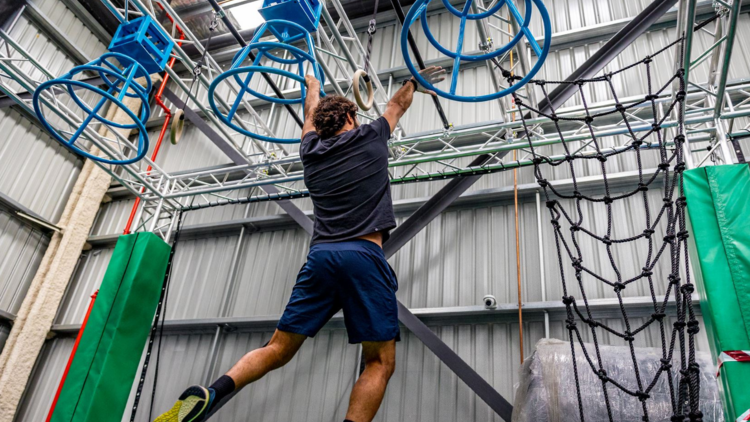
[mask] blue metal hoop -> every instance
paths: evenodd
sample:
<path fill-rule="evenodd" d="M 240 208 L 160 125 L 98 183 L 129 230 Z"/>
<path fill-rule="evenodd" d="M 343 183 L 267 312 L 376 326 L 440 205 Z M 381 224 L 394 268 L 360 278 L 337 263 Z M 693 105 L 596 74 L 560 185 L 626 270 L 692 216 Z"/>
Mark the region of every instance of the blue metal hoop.
<path fill-rule="evenodd" d="M 301 26 L 293 22 L 278 20 L 270 20 L 265 23 L 257 30 L 249 44 L 234 56 L 230 69 L 217 77 L 211 84 L 208 91 L 208 99 L 211 108 L 219 120 L 236 131 L 250 137 L 264 141 L 279 143 L 299 143 L 301 138 L 275 138 L 255 133 L 241 127 L 232 120 L 238 109 L 243 97 L 246 93 L 269 102 L 286 105 L 293 104 L 301 104 L 303 111 L 306 94 L 305 75 L 305 62 L 310 62 L 315 77 L 321 81 L 321 96 L 326 95 L 322 90 L 325 79 L 321 68 L 315 59 L 314 43 L 309 33 Z M 301 98 L 285 99 L 268 96 L 250 88 L 252 77 L 257 73 L 269 73 L 289 78 L 301 84 Z M 216 106 L 215 92 L 220 83 L 231 77 L 241 88 L 229 111 L 224 113 Z M 272 61 L 285 65 L 297 65 L 297 73 L 273 67 L 260 65 L 261 61 L 264 57 Z M 286 59 L 270 54 L 271 50 L 283 50 L 289 52 L 293 58 Z M 267 31 L 273 34 L 281 42 L 260 41 Z M 253 50 L 258 53 L 250 66 L 241 66 Z M 307 46 L 307 51 L 289 44 L 300 39 L 304 40 Z M 290 27 L 298 32 L 292 35 L 286 32 Z"/>
<path fill-rule="evenodd" d="M 420 84 L 426 87 L 442 97 L 461 102 L 479 102 L 488 101 L 500 98 L 514 92 L 531 80 L 541 68 L 549 52 L 551 41 L 551 23 L 548 11 L 541 0 L 525 0 L 526 6 L 525 16 L 521 16 L 520 12 L 511 0 L 498 0 L 497 4 L 486 12 L 473 14 L 469 12 L 473 0 L 467 0 L 462 11 L 452 6 L 446 5 L 451 14 L 461 17 L 457 51 L 451 51 L 444 47 L 434 38 L 427 23 L 426 9 L 431 0 L 417 0 L 406 15 L 401 34 L 401 49 L 407 67 Z M 519 81 L 507 88 L 492 94 L 472 96 L 455 95 L 461 61 L 478 61 L 489 60 L 507 52 L 519 42 L 522 36 L 526 37 L 538 57 L 537 61 L 530 71 Z M 506 4 L 514 18 L 519 24 L 519 31 L 509 43 L 489 53 L 478 55 L 467 55 L 463 53 L 464 32 L 467 20 L 481 19 L 494 13 Z M 430 43 L 439 51 L 454 60 L 451 81 L 450 92 L 443 91 L 428 83 L 418 72 L 411 59 L 407 42 L 409 30 L 419 17 L 421 17 L 421 25 Z M 536 6 L 542 18 L 544 29 L 544 46 L 540 47 L 528 28 L 531 18 L 531 1 Z M 448 0 L 442 0 L 445 5 Z"/>
<path fill-rule="evenodd" d="M 150 115 L 150 108 L 148 104 L 148 94 L 152 87 L 150 78 L 144 68 L 133 59 L 118 53 L 107 53 L 98 59 L 83 65 L 75 67 L 66 74 L 58 78 L 42 83 L 34 92 L 32 99 L 35 113 L 43 126 L 51 136 L 68 149 L 78 154 L 96 161 L 116 165 L 130 164 L 143 158 L 148 151 L 149 142 L 145 123 Z M 115 160 L 97 156 L 77 146 L 76 142 L 87 126 L 94 119 L 110 127 L 139 130 L 138 144 L 135 156 L 124 160 Z M 67 139 L 48 122 L 43 112 L 41 102 L 46 100 L 41 97 L 42 93 L 56 85 L 63 86 L 77 105 L 87 114 L 80 127 Z M 128 115 L 133 122 L 132 124 L 115 123 L 98 113 L 108 99 Z M 104 82 L 109 87 L 107 91 L 78 80 L 73 80 L 74 76 L 85 71 L 98 73 Z M 76 92 L 75 87 L 92 92 L 102 97 L 93 108 L 84 103 Z M 140 117 L 122 103 L 123 97 L 140 98 L 141 104 Z M 125 69 L 120 70 L 105 59 L 116 58 Z M 145 75 L 147 82 L 145 87 L 134 80 Z"/>

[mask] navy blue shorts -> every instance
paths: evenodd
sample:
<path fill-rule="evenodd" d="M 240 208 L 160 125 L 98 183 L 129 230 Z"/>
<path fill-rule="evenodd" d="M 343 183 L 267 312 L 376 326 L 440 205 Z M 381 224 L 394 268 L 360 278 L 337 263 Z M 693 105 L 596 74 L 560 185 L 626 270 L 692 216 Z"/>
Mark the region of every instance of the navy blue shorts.
<path fill-rule="evenodd" d="M 367 240 L 358 239 L 349 241 L 330 243 L 320 243 L 312 246 L 305 264 L 299 272 L 291 297 L 277 328 L 282 331 L 296 333 L 312 337 L 324 326 L 335 313 L 342 309 L 350 343 L 359 343 L 365 341 L 386 341 L 396 339 L 399 335 L 397 302 L 395 294 L 398 287 L 396 276 L 386 259 L 382 249 L 376 244 Z"/>

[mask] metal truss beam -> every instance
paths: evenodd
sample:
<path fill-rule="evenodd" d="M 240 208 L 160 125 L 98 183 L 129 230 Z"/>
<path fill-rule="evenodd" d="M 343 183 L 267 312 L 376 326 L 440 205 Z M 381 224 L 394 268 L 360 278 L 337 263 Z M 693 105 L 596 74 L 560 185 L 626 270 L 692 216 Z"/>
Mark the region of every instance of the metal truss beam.
<path fill-rule="evenodd" d="M 517 303 L 500 304 L 494 309 L 487 309 L 482 306 L 467 306 L 411 309 L 412 314 L 424 324 L 453 324 L 500 323 L 517 321 Z M 270 315 L 266 316 L 232 317 L 166 320 L 164 324 L 164 334 L 201 333 L 213 333 L 217 326 L 230 330 L 273 331 L 276 327 L 281 315 Z M 524 322 L 543 321 L 543 313 L 547 312 L 553 320 L 565 320 L 565 306 L 559 301 L 541 301 L 524 303 Z M 614 298 L 608 299 L 590 299 L 589 306 L 595 318 L 617 317 L 621 316 L 620 303 Z M 653 312 L 653 302 L 650 296 L 624 298 L 623 303 L 632 313 L 632 317 L 650 317 Z M 51 331 L 59 336 L 73 336 L 77 334 L 81 324 L 57 324 L 52 326 Z M 343 313 L 336 313 L 323 329 L 343 328 Z M 699 304 L 698 295 L 694 294 L 693 298 L 696 314 L 701 315 Z M 667 310 L 675 310 L 675 304 L 673 299 L 668 302 Z"/>
<path fill-rule="evenodd" d="M 253 217 L 184 226 L 181 230 L 181 239 L 188 239 L 200 237 L 214 237 L 220 234 L 237 234 L 243 227 L 253 232 L 260 232 L 284 230 L 297 227 L 299 224 L 289 216 L 275 214 L 261 217 Z M 473 209 L 507 203 L 513 200 L 513 187 L 503 187 L 479 190 L 465 193 L 455 200 L 446 211 L 461 209 Z M 639 175 L 637 170 L 608 175 L 608 185 L 612 191 L 625 188 L 631 188 L 639 182 Z M 408 217 L 430 200 L 430 198 L 413 198 L 394 201 L 394 212 L 397 217 Z M 580 189 L 599 194 L 603 188 L 601 176 L 589 176 L 576 179 Z M 115 244 L 119 235 L 115 234 L 89 236 L 86 242 L 97 248 L 110 246 Z M 533 200 L 539 187 L 536 183 L 518 185 L 518 197 L 521 202 Z M 572 179 L 558 180 L 554 184 L 556 191 L 565 194 L 570 194 L 574 191 Z M 655 187 L 660 186 L 661 179 L 656 179 L 651 186 Z M 657 169 L 645 169 L 643 174 L 652 174 Z M 313 215 L 312 211 L 302 211 L 308 219 Z"/>

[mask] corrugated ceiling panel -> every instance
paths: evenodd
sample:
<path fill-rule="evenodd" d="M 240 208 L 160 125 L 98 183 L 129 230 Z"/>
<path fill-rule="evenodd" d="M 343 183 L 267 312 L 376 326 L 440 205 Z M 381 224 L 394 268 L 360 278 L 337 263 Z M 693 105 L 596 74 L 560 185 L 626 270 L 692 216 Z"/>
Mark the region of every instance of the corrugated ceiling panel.
<path fill-rule="evenodd" d="M 75 14 L 66 7 L 64 3 L 58 0 L 34 0 L 33 4 L 39 8 L 50 21 L 54 25 L 65 35 L 69 42 L 78 48 L 84 54 L 92 60 L 97 58 L 107 52 L 107 46 L 101 43 L 95 35 L 85 27 Z"/>
<path fill-rule="evenodd" d="M 0 110 L 0 133 L 5 134 L 0 142 L 0 191 L 42 216 L 53 222 L 57 222 L 62 212 L 82 165 L 82 160 L 52 139 L 44 132 L 14 110 L 7 108 Z"/>
<path fill-rule="evenodd" d="M 21 221 L 4 210 L 0 209 L 0 258 L 0 310 L 16 314 L 35 275 L 49 243 L 49 237 Z"/>
<path fill-rule="evenodd" d="M 180 241 L 177 246 L 174 259 L 167 311 L 167 317 L 171 319 L 218 317 L 222 301 L 227 290 L 231 262 L 238 240 L 238 236 L 221 237 Z"/>
<path fill-rule="evenodd" d="M 91 229 L 90 235 L 94 236 L 110 234 L 121 234 L 123 231 L 135 200 L 131 198 L 126 199 L 121 199 L 102 204 L 98 212 Z"/>
<path fill-rule="evenodd" d="M 46 418 L 71 352 L 75 339 L 71 337 L 53 339 L 46 342 L 38 359 L 37 364 L 25 391 L 15 416 L 14 422 L 44 421 Z"/>
<path fill-rule="evenodd" d="M 159 373 L 152 417 L 148 417 L 152 397 L 153 383 L 156 365 L 155 351 L 152 357 L 135 420 L 137 422 L 150 422 L 157 416 L 171 408 L 181 393 L 188 387 L 195 384 L 205 384 L 206 380 L 202 379 L 207 362 L 212 342 L 213 334 L 183 334 L 166 336 L 162 337 L 161 352 L 161 357 L 159 361 Z M 129 422 L 135 392 L 139 379 L 137 375 L 134 384 L 130 399 L 123 415 L 122 422 Z M 158 343 L 153 347 L 156 351 Z M 137 373 L 140 375 L 140 365 Z"/>
<path fill-rule="evenodd" d="M 390 260 L 398 276 L 400 286 L 397 296 L 407 307 L 422 308 L 481 305 L 483 296 L 490 294 L 495 295 L 499 303 L 511 303 L 517 301 L 516 254 L 514 208 L 512 203 L 499 206 L 446 212 L 433 221 Z M 541 301 L 539 277 L 536 211 L 536 203 L 520 203 L 521 263 L 524 301 Z"/>
<path fill-rule="evenodd" d="M 258 382 L 248 387 L 217 413 L 219 420 L 229 422 L 246 421 L 254 415 L 266 422 L 330 422 L 342 420 L 345 416 L 348 403 L 348 396 L 358 370 L 358 361 L 359 347 L 348 344 L 345 330 L 323 330 L 313 339 L 307 340 L 293 360 L 286 366 L 269 374 Z M 216 376 L 226 371 L 242 356 L 250 350 L 261 347 L 272 337 L 270 332 L 264 333 L 255 332 L 251 333 L 231 333 L 226 335 L 219 356 Z"/>
<path fill-rule="evenodd" d="M 288 300 L 298 271 L 304 263 L 310 238 L 302 229 L 269 232 L 249 233 L 244 239 L 237 272 L 236 286 L 233 295 L 232 303 L 228 316 L 280 315 Z"/>
<path fill-rule="evenodd" d="M 95 249 L 83 253 L 80 258 L 75 271 L 68 286 L 68 289 L 60 306 L 56 320 L 56 324 L 80 324 L 88 308 L 90 300 L 90 296 L 97 291 L 102 281 L 113 252 L 114 246 L 109 248 Z"/>

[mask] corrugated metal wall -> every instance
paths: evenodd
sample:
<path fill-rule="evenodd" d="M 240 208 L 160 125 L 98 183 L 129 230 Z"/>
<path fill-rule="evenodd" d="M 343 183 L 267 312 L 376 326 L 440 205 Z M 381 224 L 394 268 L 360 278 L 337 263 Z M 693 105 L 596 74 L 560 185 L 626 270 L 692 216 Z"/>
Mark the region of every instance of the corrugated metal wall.
<path fill-rule="evenodd" d="M 506 196 L 486 204 L 457 206 L 442 214 L 390 260 L 400 279 L 399 299 L 412 309 L 480 305 L 484 294 L 494 294 L 501 304 L 514 304 L 517 298 L 513 206 Z M 167 317 L 173 319 L 279 316 L 286 302 L 297 271 L 305 259 L 309 237 L 300 229 L 258 231 L 248 224 L 242 237 L 239 229 L 182 240 L 178 245 Z M 304 346 L 291 365 L 267 377 L 221 411 L 220 421 L 243 421 L 256 415 L 270 421 L 341 421 L 357 368 L 358 348 L 348 345 L 344 330 L 329 326 Z M 412 335 L 406 332 L 397 349 L 398 366 L 377 421 L 499 421 L 486 406 Z M 221 333 L 212 373 L 207 374 L 213 335 L 200 332 L 166 335 L 155 412 L 163 411 L 186 384 L 205 382 L 228 369 L 240 355 L 270 339 L 270 331 Z M 511 317 L 501 316 L 491 322 L 429 323 L 433 330 L 508 399 L 512 399 L 520 357 L 518 325 Z M 536 204 L 533 192 L 526 190 L 519 200 L 523 301 L 557 301 L 562 296 L 559 269 L 546 210 L 542 205 L 542 234 L 538 233 Z M 633 17 L 648 4 L 649 0 L 630 1 L 556 0 L 547 3 L 556 33 Z M 91 294 L 97 289 L 112 252 L 111 245 L 84 252 L 56 321 L 60 324 L 80 324 Z M 58 366 L 68 357 L 70 339 L 50 340 L 16 421 L 37 420 L 49 402 L 48 384 L 56 384 Z M 225 164 L 230 162 L 191 125 L 179 145 L 164 144 L 157 163 L 170 171 Z M 548 79 L 563 79 L 604 44 L 596 41 L 553 50 L 539 76 Z M 281 213 L 275 204 L 263 203 L 209 209 L 187 215 L 186 226 Z M 393 41 L 398 29 L 391 22 L 377 29 L 372 57 L 375 69 L 403 66 L 399 45 Z M 664 46 L 674 38 L 674 29 L 661 29 L 642 36 L 607 68 L 612 71 Z M 496 103 L 470 104 L 441 101 L 455 126 L 501 118 Z M 102 206 L 91 236 L 120 233 L 133 202 L 125 197 Z M 641 232 L 645 227 L 642 198 L 635 197 L 615 207 L 615 234 L 620 237 Z M 432 130 L 441 125 L 428 99 L 419 95 L 404 121 L 408 133 Z M 395 200 L 429 197 L 444 185 L 444 181 L 393 186 Z M 434 34 L 446 46 L 456 45 L 456 22 L 437 12 L 429 17 Z M 645 255 L 642 243 L 619 247 L 615 258 L 626 272 L 640 268 Z M 644 74 L 636 70 L 615 84 L 618 97 L 645 93 Z M 738 42 L 729 78 L 750 77 L 750 46 Z M 524 322 L 525 354 L 532 352 L 534 343 L 544 336 L 544 324 L 537 313 Z M 459 81 L 472 91 L 486 86 L 489 78 L 485 66 L 464 69 Z M 485 175 L 470 191 L 512 186 L 511 172 Z M 609 260 L 596 251 L 593 243 L 582 243 L 588 266 L 608 275 Z M 672 51 L 655 60 L 654 85 L 666 83 L 673 69 Z M 634 154 L 626 154 L 607 162 L 612 173 L 632 171 L 637 168 Z M 584 209 L 585 216 L 597 230 L 605 224 L 603 207 L 592 205 Z M 550 336 L 563 339 L 567 336 L 562 315 L 551 313 Z M 589 280 L 585 286 L 590 299 L 614 297 L 614 293 Z M 637 339 L 639 347 L 658 346 L 660 339 L 654 325 Z M 280 136 L 293 136 L 295 128 L 284 113 L 274 122 Z M 562 181 L 570 178 L 569 168 L 544 168 L 547 179 Z M 597 176 L 601 171 L 589 163 L 576 163 L 577 176 Z M 628 297 L 648 296 L 647 284 L 637 283 L 623 292 Z M 438 57 L 419 30 L 416 38 L 427 59 Z M 610 98 L 609 90 L 596 86 L 585 93 L 594 101 Z M 750 38 L 750 16 L 742 15 L 737 39 Z M 656 294 L 663 294 L 667 266 L 656 268 Z M 535 182 L 530 168 L 518 171 L 520 185 Z M 699 33 L 695 42 L 697 52 L 710 46 L 709 36 Z M 661 203 L 661 193 L 653 188 L 647 195 L 651 208 Z M 645 154 L 644 168 L 654 168 L 658 162 L 653 154 Z M 466 46 L 477 46 L 478 39 L 474 31 L 467 31 Z M 622 137 L 601 139 L 603 145 L 623 144 Z M 143 401 L 137 421 L 145 421 L 148 402 Z M 708 349 L 704 331 L 700 334 L 698 349 Z M 302 209 L 310 209 L 310 200 L 294 200 Z M 560 153 L 560 146 L 543 149 L 543 153 Z M 606 323 L 616 328 L 620 320 L 614 317 Z M 604 335 L 602 343 L 622 343 Z M 572 98 L 566 105 L 579 104 L 580 98 Z M 269 109 L 258 109 L 265 119 Z M 151 391 L 151 377 L 144 391 Z M 237 255 L 236 270 L 231 265 Z M 546 287 L 542 287 L 542 268 Z"/>
<path fill-rule="evenodd" d="M 49 237 L 16 217 L 0 206 L 0 259 L 0 311 L 4 311 L 14 315 L 18 312 L 27 290 L 43 257 L 45 251 L 49 242 Z"/>

